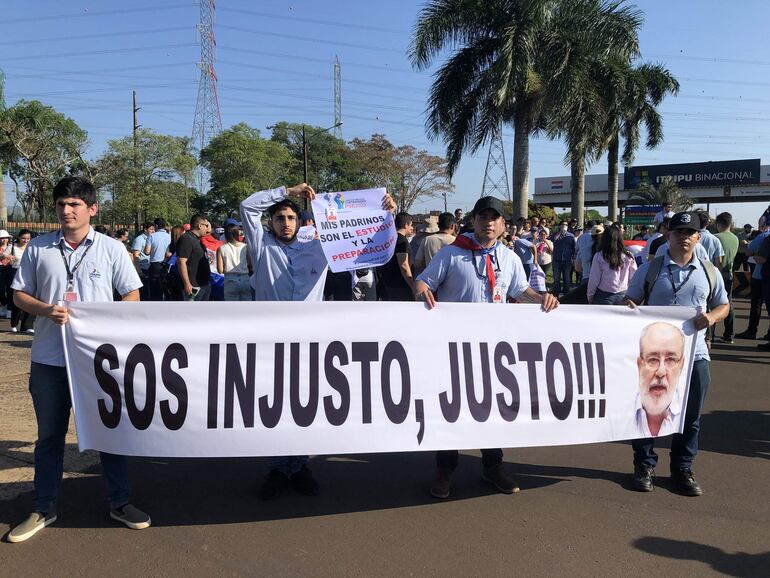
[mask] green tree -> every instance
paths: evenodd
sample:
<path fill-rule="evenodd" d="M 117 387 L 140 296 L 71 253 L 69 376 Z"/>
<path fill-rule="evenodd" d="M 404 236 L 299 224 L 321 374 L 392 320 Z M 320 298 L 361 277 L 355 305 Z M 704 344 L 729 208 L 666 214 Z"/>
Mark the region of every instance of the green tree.
<path fill-rule="evenodd" d="M 556 2 L 552 0 L 433 0 L 424 7 L 418 18 L 410 50 L 410 57 L 415 68 L 423 70 L 448 51 L 452 51 L 447 60 L 436 73 L 428 100 L 427 133 L 433 138 L 442 138 L 447 147 L 448 175 L 453 175 L 463 155 L 467 152 L 473 153 L 490 139 L 501 123 L 514 125 L 514 147 L 512 179 L 513 217 L 527 216 L 529 168 L 529 137 L 543 127 L 543 100 L 545 93 L 545 82 L 538 59 L 545 55 L 544 42 Z"/>
<path fill-rule="evenodd" d="M 308 151 L 308 181 L 317 191 L 343 191 L 358 188 L 360 184 L 360 175 L 351 150 L 345 143 L 323 127 L 305 125 L 305 134 Z M 271 141 L 281 144 L 287 149 L 295 161 L 291 166 L 292 171 L 288 179 L 293 183 L 303 181 L 303 155 L 302 124 L 281 121 L 272 127 Z"/>
<path fill-rule="evenodd" d="M 237 209 L 240 202 L 250 194 L 258 190 L 276 187 L 289 182 L 293 184 L 292 174 L 296 169 L 296 161 L 287 149 L 278 142 L 263 139 L 258 130 L 245 123 L 240 123 L 224 131 L 212 139 L 201 152 L 201 162 L 210 173 L 211 188 L 205 198 L 196 200 L 196 207 L 205 208 L 210 217 L 220 218 Z"/>
<path fill-rule="evenodd" d="M 15 105 L 0 112 L 0 132 L 4 137 L 4 142 L 0 142 L 0 163 L 6 166 L 10 177 L 17 185 L 17 200 L 22 206 L 27 219 L 34 212 L 46 221 L 51 205 L 51 190 L 59 179 L 69 174 L 83 173 L 93 179 L 92 167 L 84 160 L 88 134 L 71 119 L 38 101 L 19 100 Z M 22 190 L 18 186 L 20 180 L 26 187 Z"/>
<path fill-rule="evenodd" d="M 648 183 L 641 183 L 635 190 L 630 193 L 626 205 L 638 204 L 643 205 L 661 205 L 672 204 L 674 212 L 686 211 L 694 205 L 693 200 L 682 192 L 674 181 L 669 177 L 665 177 L 658 187 Z"/>
<path fill-rule="evenodd" d="M 566 143 L 565 161 L 570 164 L 572 191 L 571 215 L 582 225 L 585 205 L 584 185 L 586 164 L 598 156 L 604 148 L 609 111 L 605 94 L 609 88 L 623 83 L 617 72 L 616 62 L 628 62 L 639 54 L 638 31 L 642 21 L 640 12 L 618 1 L 592 0 L 566 0 L 558 5 L 551 23 L 551 31 L 546 50 L 551 53 L 544 59 L 550 81 L 548 88 L 547 106 L 550 113 L 548 131 L 550 137 L 563 137 Z"/>
<path fill-rule="evenodd" d="M 359 186 L 385 187 L 395 200 L 399 211 L 408 211 L 417 200 L 438 197 L 445 197 L 454 190 L 447 173 L 447 161 L 442 157 L 431 155 L 426 150 L 418 150 L 411 145 L 395 146 L 381 134 L 375 134 L 368 140 L 356 139 L 352 142 L 353 156 L 359 169 Z"/>
<path fill-rule="evenodd" d="M 656 64 L 645 64 L 633 66 L 626 62 L 617 64 L 618 81 L 605 82 L 602 93 L 608 113 L 604 132 L 608 142 L 607 149 L 608 159 L 608 203 L 610 220 L 617 221 L 619 146 L 621 136 L 624 142 L 622 160 L 624 165 L 629 166 L 633 163 L 634 154 L 640 144 L 642 123 L 647 133 L 646 148 L 651 149 L 655 148 L 663 141 L 662 120 L 657 108 L 668 94 L 677 95 L 680 84 L 664 66 Z"/>
<path fill-rule="evenodd" d="M 101 193 L 109 199 L 102 203 L 102 214 L 112 222 L 126 223 L 131 222 L 138 224 L 147 219 L 161 217 L 173 223 L 183 222 L 189 215 L 190 200 L 195 191 L 192 187 L 193 173 L 197 165 L 195 159 L 190 153 L 190 138 L 158 134 L 148 129 L 137 131 L 135 147 L 133 136 L 108 141 L 108 150 L 95 162 L 97 174 L 95 182 Z"/>

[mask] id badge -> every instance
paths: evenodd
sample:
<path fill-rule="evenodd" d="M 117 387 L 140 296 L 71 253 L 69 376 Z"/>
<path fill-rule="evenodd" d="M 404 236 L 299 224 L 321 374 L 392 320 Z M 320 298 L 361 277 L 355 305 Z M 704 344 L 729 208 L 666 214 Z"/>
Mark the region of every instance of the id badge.
<path fill-rule="evenodd" d="M 78 298 L 77 293 L 73 290 L 69 290 L 64 292 L 62 300 L 65 302 L 77 302 Z"/>
<path fill-rule="evenodd" d="M 504 301 L 503 289 L 500 285 L 496 285 L 494 288 L 493 293 L 493 303 L 503 303 Z"/>
<path fill-rule="evenodd" d="M 337 208 L 332 206 L 330 206 L 326 208 L 326 215 L 327 221 L 337 221 Z"/>

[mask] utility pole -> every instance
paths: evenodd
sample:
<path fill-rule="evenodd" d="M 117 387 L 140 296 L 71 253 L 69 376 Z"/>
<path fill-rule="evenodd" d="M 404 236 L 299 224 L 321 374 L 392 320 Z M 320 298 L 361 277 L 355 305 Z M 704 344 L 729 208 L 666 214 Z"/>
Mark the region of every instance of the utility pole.
<path fill-rule="evenodd" d="M 306 135 L 306 126 L 304 123 L 302 126 L 303 161 L 303 174 L 304 182 L 308 185 L 308 142 L 321 133 L 327 132 L 333 129 L 338 129 L 342 123 L 341 123 L 336 123 L 330 127 L 318 130 L 310 134 L 308 138 Z M 308 201 L 306 197 L 304 200 L 304 209 L 307 210 L 308 206 Z"/>
<path fill-rule="evenodd" d="M 342 140 L 342 128 L 341 130 L 342 123 L 341 100 L 341 70 L 338 58 L 335 55 L 334 74 L 334 119 L 335 127 L 333 135 L 337 138 Z"/>
<path fill-rule="evenodd" d="M 133 122 L 132 126 L 133 144 L 133 158 L 134 180 L 134 188 L 136 193 L 139 189 L 139 176 L 137 164 L 138 146 L 138 130 L 141 126 L 138 122 L 138 112 L 141 107 L 137 107 L 136 92 L 134 89 L 132 92 L 132 102 Z M 142 219 L 141 210 L 138 205 L 136 209 L 135 218 L 135 228 L 138 232 Z M 113 207 L 111 222 L 111 228 L 114 229 L 115 221 L 114 215 L 115 211 L 114 187 L 113 190 L 113 197 L 112 201 Z"/>

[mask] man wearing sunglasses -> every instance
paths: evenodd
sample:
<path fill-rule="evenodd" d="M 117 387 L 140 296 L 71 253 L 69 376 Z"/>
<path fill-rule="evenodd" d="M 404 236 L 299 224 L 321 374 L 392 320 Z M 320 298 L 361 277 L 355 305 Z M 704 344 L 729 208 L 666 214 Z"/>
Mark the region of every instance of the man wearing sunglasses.
<path fill-rule="evenodd" d="M 671 443 L 670 471 L 673 485 L 682 495 L 699 496 L 703 492 L 690 469 L 698 450 L 699 418 L 710 380 L 709 355 L 705 340 L 706 329 L 724 319 L 729 311 L 729 303 L 721 275 L 708 273 L 705 268 L 714 266 L 707 260 L 699 258 L 694 253 L 700 239 L 700 216 L 695 212 L 680 212 L 673 216 L 669 224 L 669 241 L 666 253 L 642 265 L 632 279 L 626 294 L 628 306 L 632 308 L 639 304 L 664 306 L 673 305 L 696 307 L 699 311 L 691 322 L 697 332 L 693 366 L 682 434 L 674 433 Z M 653 436 L 633 440 L 634 460 L 633 486 L 635 490 L 648 492 L 653 490 L 654 469 L 657 463 Z M 660 364 L 676 365 L 673 360 L 666 361 L 665 357 L 677 356 L 659 355 L 656 370 L 665 372 L 665 367 L 661 370 Z M 653 281 L 647 282 L 648 270 L 655 266 L 658 272 Z M 639 347 L 644 350 L 642 342 Z"/>
<path fill-rule="evenodd" d="M 435 255 L 425 270 L 419 275 L 415 288 L 415 297 L 425 302 L 430 309 L 436 306 L 436 294 L 442 302 L 455 302 L 505 304 L 509 299 L 527 303 L 539 303 L 546 312 L 558 307 L 558 301 L 554 295 L 546 293 L 542 296 L 530 287 L 520 258 L 498 240 L 505 230 L 505 217 L 502 202 L 495 197 L 487 196 L 477 200 L 472 212 L 473 233 L 460 234 L 452 244 L 444 247 Z M 482 449 L 482 478 L 501 492 L 508 494 L 520 491 L 517 482 L 507 475 L 502 466 L 503 451 L 499 449 Z M 429 492 L 436 498 L 449 498 L 452 474 L 458 463 L 458 450 L 444 450 L 437 453 L 437 476 Z"/>

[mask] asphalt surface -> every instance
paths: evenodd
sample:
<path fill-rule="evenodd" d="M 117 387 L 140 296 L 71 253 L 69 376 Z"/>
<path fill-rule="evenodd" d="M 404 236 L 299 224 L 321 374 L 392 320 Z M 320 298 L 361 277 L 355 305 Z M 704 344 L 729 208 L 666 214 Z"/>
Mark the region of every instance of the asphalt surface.
<path fill-rule="evenodd" d="M 757 351 L 755 341 L 738 340 L 734 345 L 713 346 L 712 381 L 702 419 L 701 450 L 693 469 L 706 494 L 692 499 L 673 493 L 667 480 L 668 455 L 662 448 L 656 490 L 648 495 L 629 490 L 632 453 L 628 442 L 547 448 L 509 449 L 504 453 L 510 471 L 518 477 L 523 491 L 513 495 L 494 494 L 480 479 L 480 456 L 476 451 L 462 454 L 449 501 L 436 501 L 427 495 L 434 462 L 429 453 L 313 457 L 310 465 L 322 485 L 322 495 L 310 499 L 290 492 L 268 503 L 255 496 L 266 470 L 264 459 L 132 459 L 133 502 L 152 514 L 153 528 L 131 532 L 108 519 L 102 482 L 95 467 L 63 481 L 57 522 L 23 544 L 0 543 L 0 576 L 120 576 L 287 575 L 332 576 L 476 575 L 493 576 L 697 575 L 768 576 L 770 572 L 770 460 L 770 353 Z M 0 502 L 0 535 L 28 515 L 32 494 L 26 490 Z M 29 440 L 1 439 L 0 446 L 8 464 L 15 449 Z M 738 302 L 737 331 L 746 328 L 746 302 Z M 769 328 L 764 318 L 760 335 Z"/>

